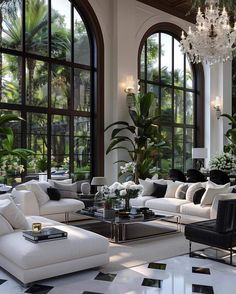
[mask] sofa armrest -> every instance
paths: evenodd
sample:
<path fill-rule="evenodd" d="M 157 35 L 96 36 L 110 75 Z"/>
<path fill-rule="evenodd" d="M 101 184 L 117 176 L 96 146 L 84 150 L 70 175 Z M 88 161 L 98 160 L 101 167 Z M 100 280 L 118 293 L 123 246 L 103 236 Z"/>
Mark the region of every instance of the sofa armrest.
<path fill-rule="evenodd" d="M 218 206 L 219 200 L 223 200 L 236 199 L 236 193 L 229 193 L 225 194 L 220 194 L 216 195 L 214 199 L 211 207 L 210 216 L 211 219 L 216 219 L 217 215 Z"/>
<path fill-rule="evenodd" d="M 24 190 L 19 190 L 13 189 L 12 194 L 13 197 L 16 204 L 18 204 L 24 215 L 39 215 L 39 205 L 34 193 L 32 191 Z"/>

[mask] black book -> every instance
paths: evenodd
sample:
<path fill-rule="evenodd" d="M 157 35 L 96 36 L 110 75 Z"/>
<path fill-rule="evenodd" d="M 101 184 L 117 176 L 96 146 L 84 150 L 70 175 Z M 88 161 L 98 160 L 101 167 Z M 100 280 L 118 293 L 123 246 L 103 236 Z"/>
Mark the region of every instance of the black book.
<path fill-rule="evenodd" d="M 23 232 L 23 236 L 28 239 L 35 241 L 50 240 L 50 239 L 65 238 L 67 237 L 67 232 L 61 230 L 56 228 L 43 228 L 40 232 L 26 231 Z"/>
<path fill-rule="evenodd" d="M 38 240 L 33 240 L 24 236 L 25 240 L 29 241 L 33 243 L 39 243 L 53 241 L 57 240 L 66 239 L 67 237 L 68 236 L 62 237 L 52 238 L 48 239 Z"/>

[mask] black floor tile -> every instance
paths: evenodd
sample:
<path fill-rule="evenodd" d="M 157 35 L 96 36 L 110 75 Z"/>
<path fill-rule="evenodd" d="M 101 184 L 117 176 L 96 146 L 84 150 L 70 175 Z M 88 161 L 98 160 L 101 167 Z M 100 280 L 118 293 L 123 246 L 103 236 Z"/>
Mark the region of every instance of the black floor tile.
<path fill-rule="evenodd" d="M 214 291 L 212 286 L 208 286 L 204 285 L 193 284 L 192 287 L 192 292 L 206 294 L 214 294 Z"/>
<path fill-rule="evenodd" d="M 117 274 L 105 273 L 99 272 L 99 273 L 95 278 L 95 280 L 99 280 L 103 281 L 112 282 L 115 278 Z"/>
<path fill-rule="evenodd" d="M 0 285 L 1 285 L 7 281 L 8 280 L 0 279 Z"/>
<path fill-rule="evenodd" d="M 49 286 L 36 284 L 27 289 L 24 293 L 28 293 L 41 294 L 46 294 L 50 292 L 50 290 L 51 290 L 55 287 Z"/>
<path fill-rule="evenodd" d="M 210 276 L 210 269 L 209 268 L 197 267 L 192 267 L 192 273 L 203 274 L 209 274 Z"/>
<path fill-rule="evenodd" d="M 152 279 L 144 278 L 142 284 L 142 286 L 146 286 L 151 287 L 161 288 L 162 280 L 156 279 Z"/>
<path fill-rule="evenodd" d="M 149 263 L 148 268 L 161 270 L 165 270 L 166 268 L 166 264 L 162 263 L 157 263 L 151 262 L 153 263 Z"/>

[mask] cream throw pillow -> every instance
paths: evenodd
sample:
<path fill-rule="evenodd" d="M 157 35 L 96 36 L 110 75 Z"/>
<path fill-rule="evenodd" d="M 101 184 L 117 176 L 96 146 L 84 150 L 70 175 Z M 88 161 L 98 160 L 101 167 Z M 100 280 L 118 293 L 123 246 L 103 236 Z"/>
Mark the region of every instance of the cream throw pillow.
<path fill-rule="evenodd" d="M 167 198 L 175 198 L 175 193 L 177 189 L 181 184 L 181 182 L 174 182 L 170 180 L 165 181 L 167 182 L 167 188 L 166 193 L 164 197 Z"/>
<path fill-rule="evenodd" d="M 0 213 L 10 224 L 14 229 L 20 229 L 24 230 L 29 228 L 27 221 L 24 215 L 21 211 L 15 204 L 14 202 L 9 199 L 3 199 L 5 200 L 0 200 Z"/>
<path fill-rule="evenodd" d="M 55 183 L 68 184 L 72 184 L 72 179 L 57 180 L 48 179 L 48 183 L 53 187 L 55 187 L 54 184 Z"/>
<path fill-rule="evenodd" d="M 8 221 L 1 215 L 0 216 L 0 236 L 6 234 L 14 232 L 13 228 L 12 227 Z"/>
<path fill-rule="evenodd" d="M 153 182 L 151 181 L 139 179 L 140 186 L 141 184 L 143 188 L 142 194 L 140 195 L 144 196 L 148 196 L 152 195 L 153 191 L 154 193 L 155 188 Z"/>
<path fill-rule="evenodd" d="M 47 193 L 45 193 L 43 189 L 42 189 L 38 183 L 31 183 L 28 187 L 27 189 L 33 192 L 34 193 L 37 200 L 39 204 L 39 206 L 41 206 L 48 202 L 50 199 Z"/>
<path fill-rule="evenodd" d="M 201 182 L 196 182 L 198 183 L 191 184 L 187 190 L 186 195 L 186 200 L 191 201 L 189 202 L 193 202 L 193 197 L 196 191 L 202 188 L 203 187 Z"/>
<path fill-rule="evenodd" d="M 54 184 L 54 188 L 58 189 L 60 193 L 62 199 L 63 198 L 78 198 L 77 193 L 77 182 L 76 182 L 72 184 L 64 184 L 56 182 Z"/>
<path fill-rule="evenodd" d="M 211 205 L 214 199 L 217 194 L 227 193 L 229 189 L 230 185 L 230 183 L 228 183 L 224 185 L 218 185 L 218 187 L 216 187 L 212 188 L 212 184 L 210 183 L 211 184 L 207 184 L 205 193 L 203 194 L 200 205 L 203 206 L 207 205 Z"/>

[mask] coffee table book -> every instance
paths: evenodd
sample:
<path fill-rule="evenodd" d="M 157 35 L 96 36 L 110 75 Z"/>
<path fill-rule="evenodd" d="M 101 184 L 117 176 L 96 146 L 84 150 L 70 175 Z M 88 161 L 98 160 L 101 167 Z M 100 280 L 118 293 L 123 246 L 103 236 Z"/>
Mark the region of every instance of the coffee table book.
<path fill-rule="evenodd" d="M 40 232 L 26 231 L 23 232 L 23 236 L 28 240 L 34 242 L 40 242 L 53 240 L 57 239 L 67 238 L 67 232 L 61 230 L 56 228 L 43 228 Z"/>

